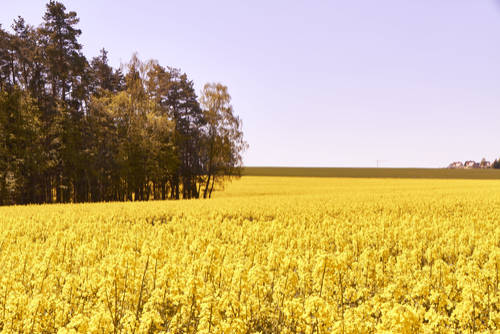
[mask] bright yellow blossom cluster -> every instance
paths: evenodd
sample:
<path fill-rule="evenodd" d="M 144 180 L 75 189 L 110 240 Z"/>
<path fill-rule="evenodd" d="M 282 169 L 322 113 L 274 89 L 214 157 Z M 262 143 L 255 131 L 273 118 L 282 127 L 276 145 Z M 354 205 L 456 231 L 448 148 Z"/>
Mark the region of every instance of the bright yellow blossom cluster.
<path fill-rule="evenodd" d="M 390 332 L 407 333 L 490 332 L 500 328 L 499 270 L 500 266 L 500 180 L 423 180 L 244 177 L 210 200 L 0 207 L 0 331 L 19 333 L 350 333 Z"/>

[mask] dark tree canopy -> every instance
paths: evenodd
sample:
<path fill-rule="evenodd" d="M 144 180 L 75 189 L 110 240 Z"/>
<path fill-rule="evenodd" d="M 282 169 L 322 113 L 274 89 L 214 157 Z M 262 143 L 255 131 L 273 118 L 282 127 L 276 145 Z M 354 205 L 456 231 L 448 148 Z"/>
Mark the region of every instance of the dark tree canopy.
<path fill-rule="evenodd" d="M 108 51 L 102 49 L 99 55 L 89 60 L 82 54 L 82 46 L 78 40 L 82 32 L 78 28 L 79 18 L 75 12 L 69 11 L 61 2 L 51 1 L 47 4 L 42 24 L 38 27 L 30 26 L 21 16 L 15 19 L 9 31 L 0 25 L 0 205 L 13 204 L 196 198 L 210 197 L 215 185 L 221 185 L 228 177 L 239 176 L 242 164 L 241 153 L 246 147 L 241 130 L 241 120 L 233 114 L 227 87 L 220 84 L 207 84 L 198 99 L 193 82 L 179 69 L 161 66 L 157 61 L 142 62 L 135 54 L 122 69 L 115 69 L 108 63 Z"/>

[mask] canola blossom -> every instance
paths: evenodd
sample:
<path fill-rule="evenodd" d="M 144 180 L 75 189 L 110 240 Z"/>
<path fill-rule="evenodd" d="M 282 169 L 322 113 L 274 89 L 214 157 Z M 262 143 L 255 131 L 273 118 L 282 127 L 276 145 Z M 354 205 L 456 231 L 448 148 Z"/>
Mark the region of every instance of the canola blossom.
<path fill-rule="evenodd" d="M 405 333 L 493 332 L 500 326 L 499 268 L 500 262 L 500 180 L 443 180 L 244 177 L 229 185 L 212 200 L 166 201 L 0 207 L 0 331 L 7 333 Z"/>

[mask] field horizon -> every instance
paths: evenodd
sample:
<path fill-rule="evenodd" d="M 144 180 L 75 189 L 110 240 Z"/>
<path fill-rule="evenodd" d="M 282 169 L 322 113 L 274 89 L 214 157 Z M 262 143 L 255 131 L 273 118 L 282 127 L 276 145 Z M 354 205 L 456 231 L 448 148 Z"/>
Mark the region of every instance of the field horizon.
<path fill-rule="evenodd" d="M 500 179 L 500 170 L 494 169 L 460 169 L 438 168 L 377 168 L 355 167 L 297 167 L 253 166 L 243 167 L 242 176 L 275 176 L 298 177 L 336 177 L 359 178 L 416 178 L 445 179 Z"/>

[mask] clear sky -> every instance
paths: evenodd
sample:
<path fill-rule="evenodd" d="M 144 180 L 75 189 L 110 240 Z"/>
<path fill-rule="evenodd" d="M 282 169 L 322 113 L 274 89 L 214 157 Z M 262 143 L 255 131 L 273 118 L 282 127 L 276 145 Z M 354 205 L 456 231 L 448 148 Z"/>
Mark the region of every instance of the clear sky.
<path fill-rule="evenodd" d="M 127 61 L 135 50 L 143 60 L 154 58 L 164 65 L 179 67 L 193 79 L 199 92 L 205 82 L 219 81 L 228 86 L 236 113 L 243 119 L 245 136 L 250 146 L 243 159 L 247 166 L 301 166 L 364 167 L 375 166 L 378 159 L 384 167 L 442 167 L 452 161 L 500 157 L 500 0 L 433 0 L 225 1 L 143 1 L 64 0 L 67 9 L 76 11 L 80 17 L 81 41 L 86 57 L 96 56 L 100 48 L 105 47 L 114 66 Z M 0 21 L 7 28 L 18 14 L 32 24 L 41 24 L 46 1 L 1 0 Z"/>

